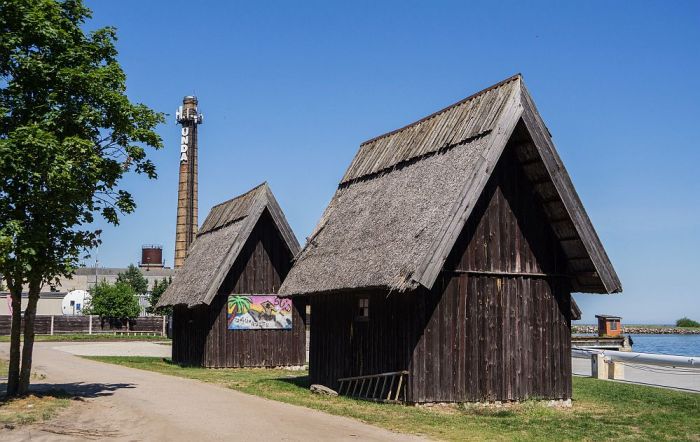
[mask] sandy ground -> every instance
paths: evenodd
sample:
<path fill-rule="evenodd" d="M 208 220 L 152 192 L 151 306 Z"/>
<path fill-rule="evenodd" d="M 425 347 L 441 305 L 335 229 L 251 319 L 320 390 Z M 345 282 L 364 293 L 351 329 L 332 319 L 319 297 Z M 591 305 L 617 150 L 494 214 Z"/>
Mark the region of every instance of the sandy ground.
<path fill-rule="evenodd" d="M 624 369 L 624 382 L 675 389 L 682 391 L 700 393 L 700 369 L 695 370 L 685 369 L 676 369 L 656 366 L 637 364 L 625 364 Z M 591 363 L 588 359 L 572 358 L 572 372 L 576 375 L 587 376 L 591 376 Z"/>
<path fill-rule="evenodd" d="M 0 441 L 29 441 L 106 440 L 125 441 L 164 440 L 172 441 L 265 440 L 303 441 L 318 440 L 413 440 L 417 439 L 364 424 L 354 420 L 260 398 L 201 382 L 86 360 L 74 355 L 112 355 L 121 354 L 151 356 L 168 356 L 170 350 L 168 346 L 147 342 L 125 342 L 121 343 L 37 343 L 35 347 L 34 364 L 38 371 L 46 375 L 46 379 L 36 383 L 34 388 L 62 388 L 82 398 L 52 421 L 13 430 L 0 429 Z M 2 343 L 0 353 L 7 356 L 8 344 Z"/>
<path fill-rule="evenodd" d="M 74 344 L 68 343 L 54 343 L 51 349 L 58 350 L 80 356 L 138 356 L 165 357 L 169 358 L 171 355 L 171 345 L 163 343 L 163 344 L 151 342 L 133 342 L 128 341 L 124 342 L 105 342 L 83 343 Z"/>

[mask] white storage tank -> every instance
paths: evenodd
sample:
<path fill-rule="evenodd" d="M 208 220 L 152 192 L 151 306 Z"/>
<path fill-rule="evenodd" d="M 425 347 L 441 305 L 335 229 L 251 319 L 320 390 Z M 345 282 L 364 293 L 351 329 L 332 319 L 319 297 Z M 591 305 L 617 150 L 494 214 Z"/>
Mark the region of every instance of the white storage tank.
<path fill-rule="evenodd" d="M 90 300 L 90 295 L 88 291 L 84 290 L 74 290 L 67 293 L 62 302 L 62 311 L 63 315 L 82 315 L 82 312 L 86 305 Z"/>

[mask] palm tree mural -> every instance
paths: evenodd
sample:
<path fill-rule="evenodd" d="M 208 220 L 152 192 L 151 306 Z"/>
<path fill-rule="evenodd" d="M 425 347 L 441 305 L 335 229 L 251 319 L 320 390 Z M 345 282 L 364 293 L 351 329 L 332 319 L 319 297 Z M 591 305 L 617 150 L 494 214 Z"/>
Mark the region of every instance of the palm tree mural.
<path fill-rule="evenodd" d="M 229 327 L 235 317 L 240 314 L 241 315 L 247 313 L 250 308 L 251 304 L 251 299 L 249 296 L 231 295 L 228 299 L 228 322 Z"/>

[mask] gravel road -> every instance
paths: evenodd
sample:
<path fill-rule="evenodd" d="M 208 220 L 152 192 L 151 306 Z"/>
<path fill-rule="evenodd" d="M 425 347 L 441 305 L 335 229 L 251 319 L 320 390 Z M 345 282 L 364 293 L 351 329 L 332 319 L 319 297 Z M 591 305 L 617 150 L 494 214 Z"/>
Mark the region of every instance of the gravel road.
<path fill-rule="evenodd" d="M 35 388 L 62 388 L 83 399 L 51 421 L 12 430 L 0 429 L 0 440 L 26 441 L 105 440 L 125 441 L 158 440 L 178 441 L 259 440 L 309 441 L 316 440 L 356 440 L 381 441 L 418 439 L 384 430 L 350 419 L 252 396 L 202 382 L 86 360 L 75 355 L 124 355 L 169 356 L 169 347 L 161 344 L 142 342 L 122 342 L 118 343 L 39 343 L 35 344 L 34 365 L 47 378 L 35 384 Z M 6 358 L 9 345 L 4 343 L 0 345 L 0 353 Z"/>

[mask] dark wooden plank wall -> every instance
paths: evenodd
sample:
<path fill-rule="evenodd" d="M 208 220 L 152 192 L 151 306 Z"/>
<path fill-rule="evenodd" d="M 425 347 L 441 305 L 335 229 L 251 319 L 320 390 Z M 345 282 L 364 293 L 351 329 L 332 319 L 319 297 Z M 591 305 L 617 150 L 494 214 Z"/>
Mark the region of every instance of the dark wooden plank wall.
<path fill-rule="evenodd" d="M 529 183 L 522 172 L 512 147 L 507 148 L 465 228 L 458 239 L 442 273 L 432 290 L 420 290 L 406 294 L 377 291 L 311 296 L 310 374 L 312 381 L 337 388 L 337 378 L 406 369 L 410 371 L 407 399 L 412 402 L 510 400 L 522 400 L 532 397 L 571 398 L 570 335 L 570 290 L 566 277 L 566 260 Z M 370 319 L 366 323 L 355 319 L 359 297 L 370 297 Z"/>
<path fill-rule="evenodd" d="M 413 363 L 417 365 L 424 360 L 433 362 L 425 364 L 424 383 L 418 376 L 411 381 L 412 395 L 419 401 L 447 401 L 520 400 L 532 397 L 571 398 L 570 335 L 570 288 L 566 258 L 550 226 L 542 205 L 518 162 L 515 145 L 508 145 L 474 210 L 473 214 L 460 235 L 443 270 L 443 276 L 433 291 L 442 292 L 442 297 L 426 327 L 426 331 L 414 354 Z"/>
<path fill-rule="evenodd" d="M 294 298 L 293 330 L 228 330 L 226 305 L 229 293 L 250 294 L 276 294 L 282 282 L 291 268 L 292 256 L 269 214 L 265 212 L 261 217 L 211 305 L 194 308 L 189 310 L 179 307 L 175 310 L 173 333 L 173 358 L 175 362 L 213 367 L 269 367 L 287 365 L 304 365 L 306 357 L 305 350 L 305 299 Z"/>
<path fill-rule="evenodd" d="M 186 306 L 178 305 L 173 309 L 172 332 L 172 360 L 177 363 L 185 365 L 202 365 L 205 345 L 210 328 L 209 313 L 209 306 L 200 306 L 188 309 Z"/>
<path fill-rule="evenodd" d="M 337 388 L 337 378 L 403 370 L 408 366 L 417 341 L 420 337 L 426 320 L 425 306 L 430 303 L 430 296 L 420 296 L 415 292 L 403 294 L 388 294 L 383 291 L 368 291 L 361 294 L 351 293 L 313 296 L 308 299 L 311 305 L 309 366 L 310 376 L 313 382 Z M 357 318 L 359 298 L 369 298 L 370 319 L 366 322 Z"/>
<path fill-rule="evenodd" d="M 455 339 L 459 346 L 447 361 L 448 367 L 440 367 L 441 373 L 450 370 L 458 377 L 458 382 L 452 380 L 454 387 L 450 394 L 449 383 L 441 386 L 445 392 L 440 400 L 465 400 L 470 401 L 521 400 L 533 397 L 550 398 L 571 398 L 570 333 L 569 323 L 565 313 L 568 307 L 569 293 L 556 282 L 542 278 L 522 277 L 499 278 L 491 276 L 461 275 L 452 279 L 452 283 L 467 289 L 459 292 L 457 302 L 461 305 L 464 296 L 466 321 L 459 324 Z"/>

